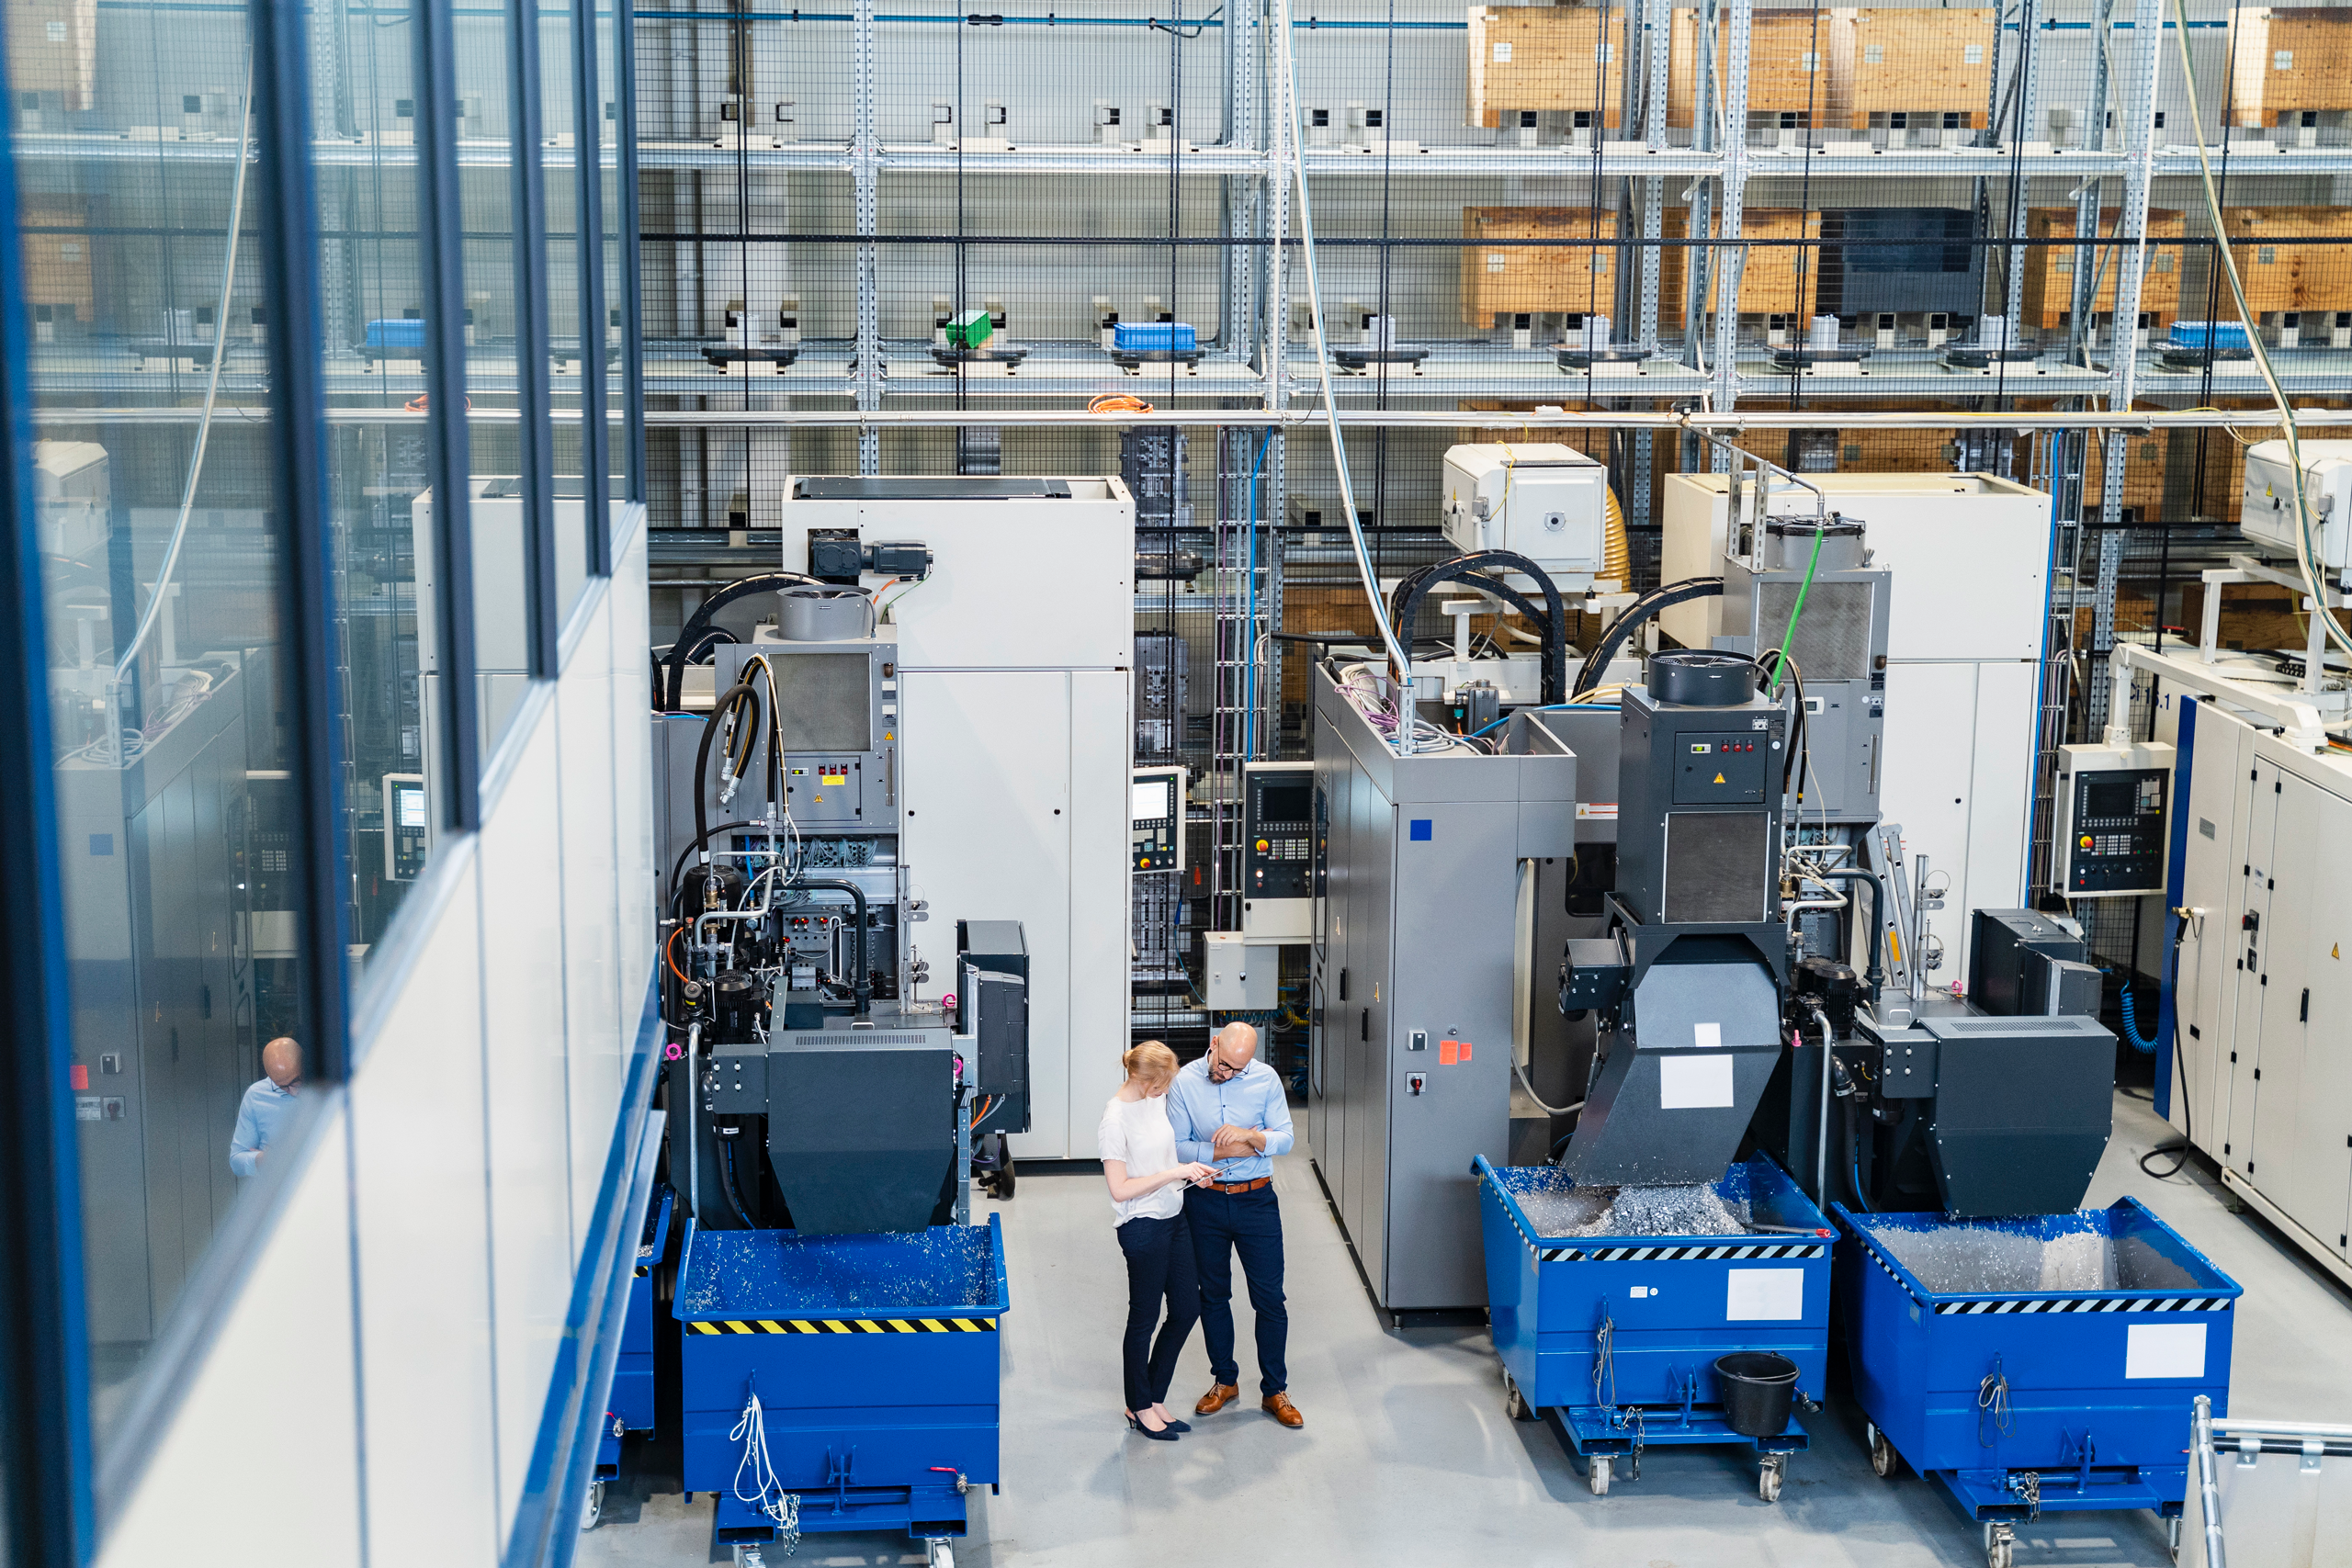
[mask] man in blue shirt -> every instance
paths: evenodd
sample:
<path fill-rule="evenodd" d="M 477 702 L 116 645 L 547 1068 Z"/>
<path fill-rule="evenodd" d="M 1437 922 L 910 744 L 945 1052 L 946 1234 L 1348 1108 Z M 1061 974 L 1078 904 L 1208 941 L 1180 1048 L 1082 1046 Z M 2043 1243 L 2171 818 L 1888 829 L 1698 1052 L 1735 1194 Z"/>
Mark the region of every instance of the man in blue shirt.
<path fill-rule="evenodd" d="M 1167 1098 L 1180 1160 L 1215 1165 L 1215 1183 L 1186 1189 L 1186 1212 L 1196 1256 L 1202 1299 L 1202 1325 L 1212 1365 L 1213 1387 L 1195 1405 L 1196 1416 L 1212 1416 L 1239 1397 L 1232 1309 L 1232 1255 L 1238 1252 L 1254 1315 L 1263 1409 L 1289 1429 L 1302 1427 L 1305 1420 L 1286 1394 L 1286 1312 L 1283 1287 L 1283 1258 L 1281 1215 L 1272 1180 L 1272 1157 L 1289 1152 L 1295 1140 L 1285 1089 L 1278 1074 L 1256 1059 L 1259 1032 L 1250 1024 L 1234 1021 L 1214 1035 L 1207 1055 L 1181 1069 Z"/>
<path fill-rule="evenodd" d="M 256 1174 L 258 1164 L 274 1141 L 278 1128 L 291 1114 L 301 1086 L 301 1052 L 299 1043 L 288 1036 L 271 1040 L 263 1049 L 262 1063 L 266 1076 L 250 1086 L 243 1097 L 230 1151 L 230 1163 L 234 1175 L 245 1178 Z"/>

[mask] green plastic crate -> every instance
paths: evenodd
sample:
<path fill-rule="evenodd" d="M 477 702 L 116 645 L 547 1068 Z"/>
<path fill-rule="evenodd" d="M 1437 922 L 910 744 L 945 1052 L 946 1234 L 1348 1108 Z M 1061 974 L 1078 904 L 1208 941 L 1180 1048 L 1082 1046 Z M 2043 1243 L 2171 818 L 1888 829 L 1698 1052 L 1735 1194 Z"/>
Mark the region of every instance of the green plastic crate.
<path fill-rule="evenodd" d="M 989 312 L 985 310 L 976 309 L 962 312 L 952 319 L 946 326 L 947 340 L 952 346 L 971 350 L 983 347 L 992 335 L 993 324 Z"/>

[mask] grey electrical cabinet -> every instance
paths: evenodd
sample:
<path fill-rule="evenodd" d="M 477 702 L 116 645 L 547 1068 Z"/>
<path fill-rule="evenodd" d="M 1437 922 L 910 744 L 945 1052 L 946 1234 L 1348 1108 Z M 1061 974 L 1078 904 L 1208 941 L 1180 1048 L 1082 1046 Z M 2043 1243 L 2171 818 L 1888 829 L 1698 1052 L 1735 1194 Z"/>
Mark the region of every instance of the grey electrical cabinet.
<path fill-rule="evenodd" d="M 1508 1163 L 1515 1016 L 1545 996 L 1553 976 L 1521 954 L 1533 941 L 1520 907 L 1522 863 L 1574 854 L 1576 756 L 1538 714 L 1520 713 L 1499 730 L 1499 753 L 1398 756 L 1319 669 L 1314 736 L 1315 954 L 1307 1136 L 1316 1167 L 1378 1304 L 1392 1314 L 1482 1307 L 1486 1299 L 1473 1156 Z"/>

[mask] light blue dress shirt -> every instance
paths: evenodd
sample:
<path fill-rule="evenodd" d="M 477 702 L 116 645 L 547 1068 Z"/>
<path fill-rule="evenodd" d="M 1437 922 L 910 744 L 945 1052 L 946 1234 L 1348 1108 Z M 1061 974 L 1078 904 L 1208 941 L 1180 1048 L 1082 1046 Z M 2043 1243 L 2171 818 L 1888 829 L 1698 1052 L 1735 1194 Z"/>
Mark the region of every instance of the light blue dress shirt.
<path fill-rule="evenodd" d="M 282 1122 L 292 1113 L 298 1094 L 280 1088 L 266 1077 L 250 1085 L 243 1098 L 230 1151 L 230 1162 L 233 1175 L 246 1178 L 255 1174 L 258 1155 L 271 1145 Z"/>
<path fill-rule="evenodd" d="M 1215 1164 L 1220 1183 L 1248 1182 L 1272 1174 L 1271 1157 L 1289 1152 L 1295 1144 L 1291 1114 L 1283 1078 L 1263 1062 L 1256 1060 L 1221 1084 L 1210 1080 L 1204 1057 L 1181 1068 L 1167 1097 L 1170 1120 L 1176 1134 L 1179 1160 Z M 1247 1129 L 1266 1129 L 1266 1150 L 1217 1159 L 1211 1140 L 1217 1127 L 1230 1123 Z"/>

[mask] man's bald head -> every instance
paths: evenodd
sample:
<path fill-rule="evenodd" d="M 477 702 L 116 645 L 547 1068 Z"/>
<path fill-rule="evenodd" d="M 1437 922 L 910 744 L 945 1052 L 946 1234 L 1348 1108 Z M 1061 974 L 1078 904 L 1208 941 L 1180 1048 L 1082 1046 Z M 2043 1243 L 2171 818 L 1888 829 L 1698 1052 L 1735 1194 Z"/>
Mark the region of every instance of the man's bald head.
<path fill-rule="evenodd" d="M 1218 1031 L 1212 1043 L 1210 1070 L 1212 1077 L 1220 1081 L 1247 1068 L 1254 1059 L 1259 1044 L 1259 1032 L 1252 1024 L 1234 1021 Z"/>
<path fill-rule="evenodd" d="M 278 1037 L 266 1043 L 263 1049 L 261 1059 L 264 1072 L 270 1081 L 282 1089 L 300 1080 L 302 1070 L 302 1054 L 300 1044 L 291 1037 Z"/>

